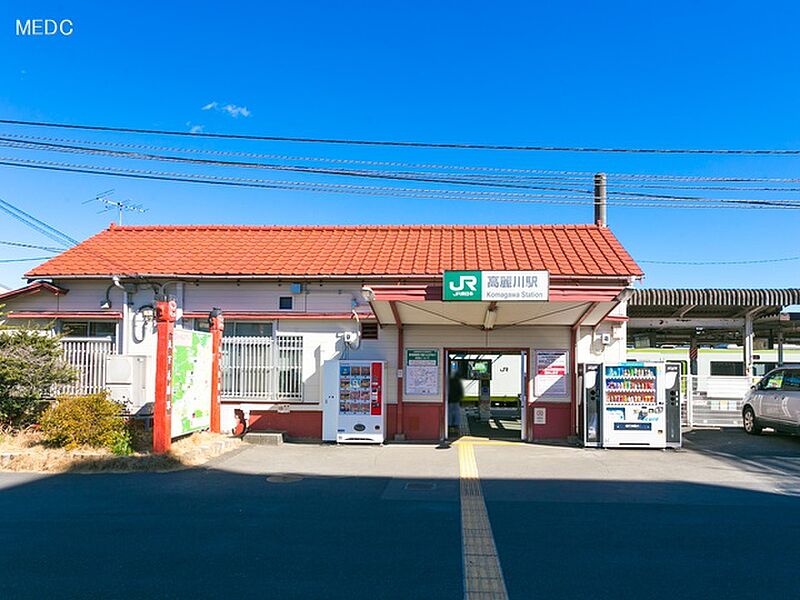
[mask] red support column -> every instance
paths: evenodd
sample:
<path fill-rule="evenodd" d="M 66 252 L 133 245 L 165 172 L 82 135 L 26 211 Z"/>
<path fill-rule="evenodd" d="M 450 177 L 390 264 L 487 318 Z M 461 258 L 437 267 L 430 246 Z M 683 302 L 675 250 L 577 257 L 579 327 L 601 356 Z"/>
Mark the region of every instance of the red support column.
<path fill-rule="evenodd" d="M 212 335 L 212 364 L 211 387 L 210 430 L 214 433 L 220 433 L 221 429 L 220 402 L 221 345 L 224 327 L 224 318 L 220 309 L 214 308 L 209 315 L 209 330 Z"/>
<path fill-rule="evenodd" d="M 157 301 L 155 309 L 157 332 L 155 397 L 153 433 L 153 452 L 158 454 L 165 453 L 169 450 L 171 443 L 171 416 L 173 335 L 177 312 L 177 306 L 175 300 L 163 301 Z"/>

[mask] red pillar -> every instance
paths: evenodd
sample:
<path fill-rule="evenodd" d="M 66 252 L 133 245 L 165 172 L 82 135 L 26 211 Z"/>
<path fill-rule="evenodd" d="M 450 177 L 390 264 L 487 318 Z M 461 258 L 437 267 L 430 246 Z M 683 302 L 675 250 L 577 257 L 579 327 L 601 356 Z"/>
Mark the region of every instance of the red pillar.
<path fill-rule="evenodd" d="M 224 327 L 224 318 L 220 309 L 214 308 L 209 315 L 209 330 L 212 335 L 212 363 L 211 386 L 210 431 L 214 433 L 220 433 L 221 428 L 220 407 L 221 346 Z"/>
<path fill-rule="evenodd" d="M 178 307 L 173 299 L 168 301 L 157 301 L 155 311 L 157 331 L 156 372 L 153 435 L 153 452 L 158 454 L 165 453 L 169 450 L 171 443 L 171 417 L 173 336 Z"/>

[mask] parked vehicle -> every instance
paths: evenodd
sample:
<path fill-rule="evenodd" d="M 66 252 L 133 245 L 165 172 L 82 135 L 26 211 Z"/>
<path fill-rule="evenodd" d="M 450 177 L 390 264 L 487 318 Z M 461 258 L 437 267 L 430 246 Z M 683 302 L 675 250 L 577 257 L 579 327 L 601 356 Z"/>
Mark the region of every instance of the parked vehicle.
<path fill-rule="evenodd" d="M 757 435 L 766 427 L 782 432 L 800 433 L 800 368 L 777 368 L 768 373 L 745 395 L 742 411 L 744 429 L 747 433 Z"/>

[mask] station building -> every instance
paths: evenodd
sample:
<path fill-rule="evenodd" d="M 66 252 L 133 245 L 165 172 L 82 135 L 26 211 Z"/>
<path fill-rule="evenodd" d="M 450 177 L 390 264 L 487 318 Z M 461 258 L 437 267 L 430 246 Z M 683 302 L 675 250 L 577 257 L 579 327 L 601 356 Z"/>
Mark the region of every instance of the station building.
<path fill-rule="evenodd" d="M 567 438 L 575 434 L 577 425 L 575 376 L 578 362 L 620 362 L 626 359 L 626 298 L 642 272 L 608 227 L 597 225 L 425 226 L 112 226 L 28 272 L 28 286 L 0 295 L 8 323 L 52 324 L 73 345 L 81 373 L 77 391 L 95 391 L 103 386 L 104 353 L 139 356 L 145 374 L 140 411 L 152 406 L 155 344 L 154 303 L 158 297 L 171 296 L 178 304 L 178 328 L 204 329 L 211 309 L 220 307 L 225 317 L 222 393 L 222 427 L 234 426 L 234 410 L 242 409 L 252 430 L 280 430 L 293 438 L 322 439 L 326 389 L 323 375 L 326 363 L 340 359 L 385 360 L 387 379 L 387 439 L 438 440 L 447 436 L 446 396 L 449 368 L 462 357 L 519 357 L 521 369 L 518 439 L 531 440 Z M 411 381 L 409 363 L 420 349 L 435 360 L 436 372 L 427 382 Z M 474 288 L 476 281 L 495 292 L 463 299 L 453 293 Z M 502 294 L 504 287 L 522 289 L 521 294 Z M 447 273 L 462 277 L 447 283 Z M 537 290 L 526 297 L 526 284 Z"/>

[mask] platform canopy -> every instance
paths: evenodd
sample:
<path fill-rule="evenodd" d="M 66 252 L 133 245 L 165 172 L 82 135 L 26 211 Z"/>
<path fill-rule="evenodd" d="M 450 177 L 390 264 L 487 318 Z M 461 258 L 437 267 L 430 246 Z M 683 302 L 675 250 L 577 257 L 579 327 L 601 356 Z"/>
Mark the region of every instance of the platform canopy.
<path fill-rule="evenodd" d="M 629 336 L 648 335 L 655 341 L 662 343 L 687 342 L 689 337 L 694 337 L 702 343 L 733 342 L 740 341 L 743 330 L 750 320 L 755 335 L 762 337 L 776 337 L 780 331 L 786 336 L 799 336 L 800 322 L 784 310 L 788 307 L 800 304 L 800 289 L 635 289 L 628 300 Z"/>
<path fill-rule="evenodd" d="M 595 326 L 605 320 L 625 321 L 624 312 L 620 310 L 620 304 L 627 294 L 626 288 L 619 286 L 586 286 L 582 288 L 551 286 L 549 301 L 529 301 L 495 302 L 490 301 L 456 302 L 442 300 L 442 284 L 431 283 L 407 285 L 381 285 L 365 286 L 361 292 L 368 299 L 379 322 L 390 325 L 459 325 L 487 329 L 498 329 L 511 326 L 540 325 L 574 326 L 577 322 L 584 326 Z"/>
<path fill-rule="evenodd" d="M 689 345 L 693 349 L 701 345 L 712 345 L 722 343 L 735 343 L 742 346 L 745 373 L 752 373 L 754 338 L 765 338 L 769 348 L 778 348 L 779 362 L 782 362 L 784 342 L 800 343 L 800 315 L 785 311 L 789 307 L 800 304 L 800 289 L 637 289 L 632 292 L 628 301 L 628 338 L 636 347 L 654 347 L 667 344 Z"/>

